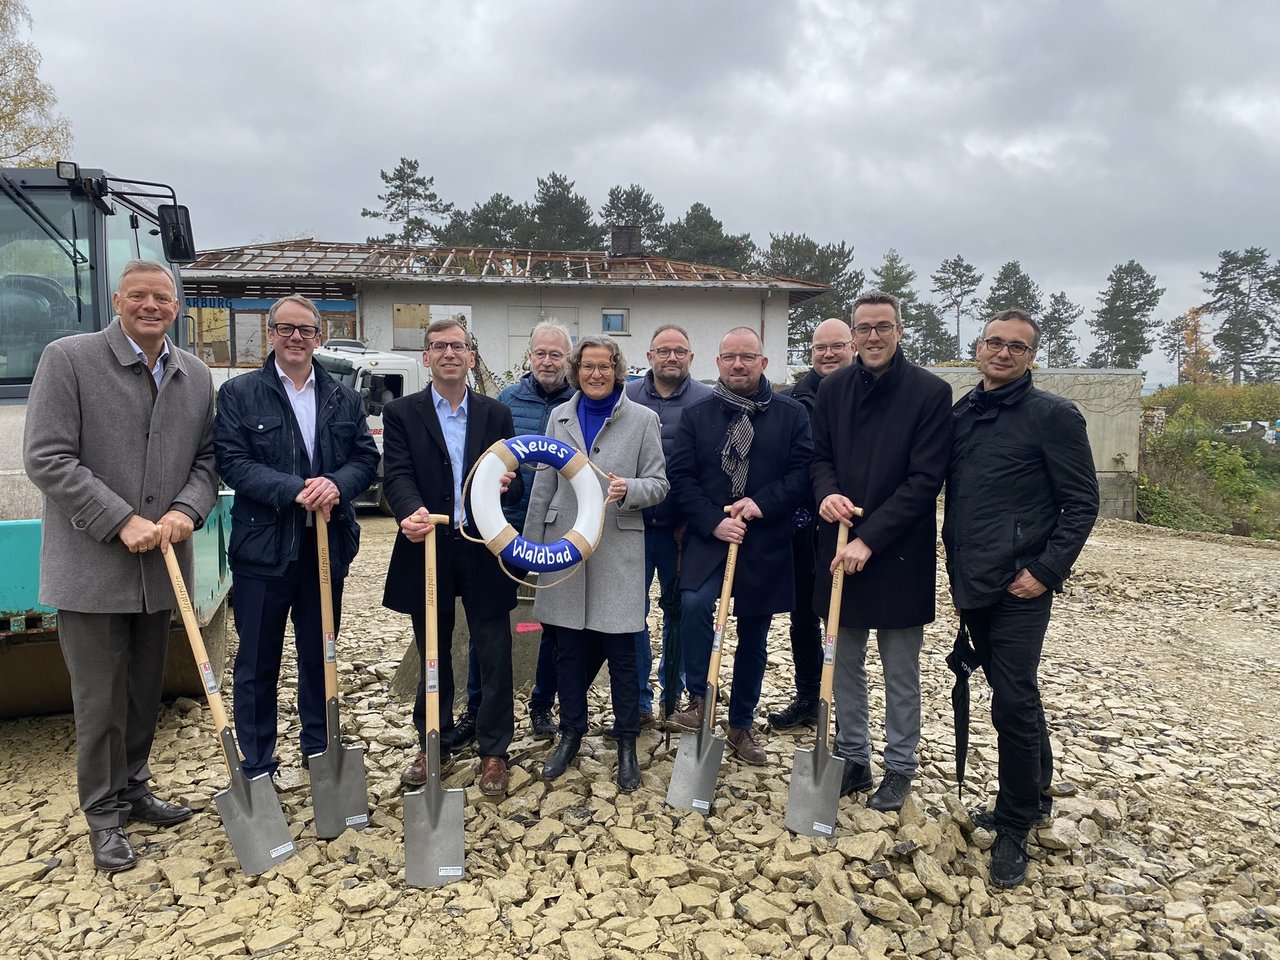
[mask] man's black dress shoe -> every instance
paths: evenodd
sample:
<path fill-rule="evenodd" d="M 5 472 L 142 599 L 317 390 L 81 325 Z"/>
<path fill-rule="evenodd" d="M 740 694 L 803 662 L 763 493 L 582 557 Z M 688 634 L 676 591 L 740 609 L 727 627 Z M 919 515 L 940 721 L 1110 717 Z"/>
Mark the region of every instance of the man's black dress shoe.
<path fill-rule="evenodd" d="M 129 819 L 133 822 L 139 822 L 159 826 L 171 826 L 189 819 L 193 816 L 193 811 L 187 807 L 163 801 L 149 793 L 133 801 Z"/>
<path fill-rule="evenodd" d="M 130 869 L 137 864 L 137 855 L 125 835 L 123 828 L 118 826 L 101 829 L 90 829 L 90 840 L 95 866 L 99 869 L 108 873 L 114 873 Z"/>

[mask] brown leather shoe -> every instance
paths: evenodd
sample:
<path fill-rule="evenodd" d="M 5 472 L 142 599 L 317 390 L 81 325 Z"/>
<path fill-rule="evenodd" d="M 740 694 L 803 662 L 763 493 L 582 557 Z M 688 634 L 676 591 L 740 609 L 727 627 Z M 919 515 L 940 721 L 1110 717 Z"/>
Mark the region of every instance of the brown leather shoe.
<path fill-rule="evenodd" d="M 703 698 L 692 698 L 684 710 L 678 710 L 670 715 L 666 720 L 666 727 L 673 730 L 697 732 L 703 721 L 703 714 L 704 702 Z"/>
<path fill-rule="evenodd" d="M 641 731 L 653 728 L 656 722 L 655 714 L 652 711 L 640 712 L 639 719 L 639 723 Z"/>
<path fill-rule="evenodd" d="M 756 738 L 753 730 L 745 728 L 730 728 L 727 738 L 728 743 L 743 762 L 754 765 L 764 765 L 767 761 L 767 756 L 764 748 Z"/>
<path fill-rule="evenodd" d="M 478 787 L 485 796 L 504 796 L 507 792 L 509 784 L 509 774 L 506 761 L 502 757 L 487 756 L 481 758 L 481 774 Z"/>
<path fill-rule="evenodd" d="M 425 784 L 427 777 L 427 762 L 425 752 L 419 752 L 413 761 L 403 771 L 400 778 L 403 785 L 416 787 Z"/>

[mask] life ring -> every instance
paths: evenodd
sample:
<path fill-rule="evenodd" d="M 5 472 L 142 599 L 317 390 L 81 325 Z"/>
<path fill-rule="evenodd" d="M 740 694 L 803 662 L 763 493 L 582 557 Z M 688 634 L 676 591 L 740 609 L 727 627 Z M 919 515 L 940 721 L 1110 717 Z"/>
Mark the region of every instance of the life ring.
<path fill-rule="evenodd" d="M 541 435 L 523 435 L 493 443 L 476 463 L 472 487 L 471 508 L 474 522 L 489 550 L 505 563 L 532 572 L 547 572 L 563 570 L 589 558 L 599 544 L 605 499 L 586 455 L 562 442 Z M 556 468 L 573 490 L 578 505 L 574 526 L 562 539 L 550 544 L 533 543 L 521 536 L 502 514 L 499 492 L 501 475 L 514 472 L 524 463 L 542 464 Z"/>

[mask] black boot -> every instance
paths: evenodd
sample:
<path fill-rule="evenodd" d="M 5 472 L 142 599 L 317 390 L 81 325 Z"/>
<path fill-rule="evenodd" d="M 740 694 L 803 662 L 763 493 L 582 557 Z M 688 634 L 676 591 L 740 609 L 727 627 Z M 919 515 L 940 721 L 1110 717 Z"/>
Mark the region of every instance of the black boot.
<path fill-rule="evenodd" d="M 616 781 L 620 791 L 629 793 L 637 789 L 641 784 L 641 777 L 636 750 L 636 736 L 623 736 L 618 739 L 618 767 Z"/>
<path fill-rule="evenodd" d="M 569 764 L 578 754 L 583 734 L 577 731 L 562 730 L 560 740 L 555 750 L 544 763 L 542 770 L 542 777 L 545 782 L 556 779 L 563 775 Z"/>

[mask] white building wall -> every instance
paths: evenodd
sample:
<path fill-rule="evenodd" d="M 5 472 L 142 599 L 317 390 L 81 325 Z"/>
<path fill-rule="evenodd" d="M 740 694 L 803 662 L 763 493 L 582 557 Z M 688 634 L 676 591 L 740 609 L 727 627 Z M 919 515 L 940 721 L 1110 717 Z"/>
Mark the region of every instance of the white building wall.
<path fill-rule="evenodd" d="M 510 369 L 522 361 L 529 330 L 541 315 L 564 323 L 576 336 L 601 332 L 602 311 L 617 308 L 629 311 L 629 333 L 616 336 L 630 367 L 646 369 L 646 350 L 654 331 L 663 324 L 676 323 L 688 330 L 695 356 L 692 372 L 697 379 L 712 380 L 717 376 L 714 359 L 721 336 L 736 325 L 763 331 L 765 353 L 770 359 L 769 375 L 776 382 L 786 382 L 788 299 L 786 292 L 701 288 L 638 289 L 631 287 L 588 288 L 521 284 L 395 282 L 363 284 L 358 296 L 361 334 L 372 349 L 393 350 L 394 305 L 407 303 L 459 305 L 470 309 L 471 328 L 486 364 L 497 374 Z"/>

